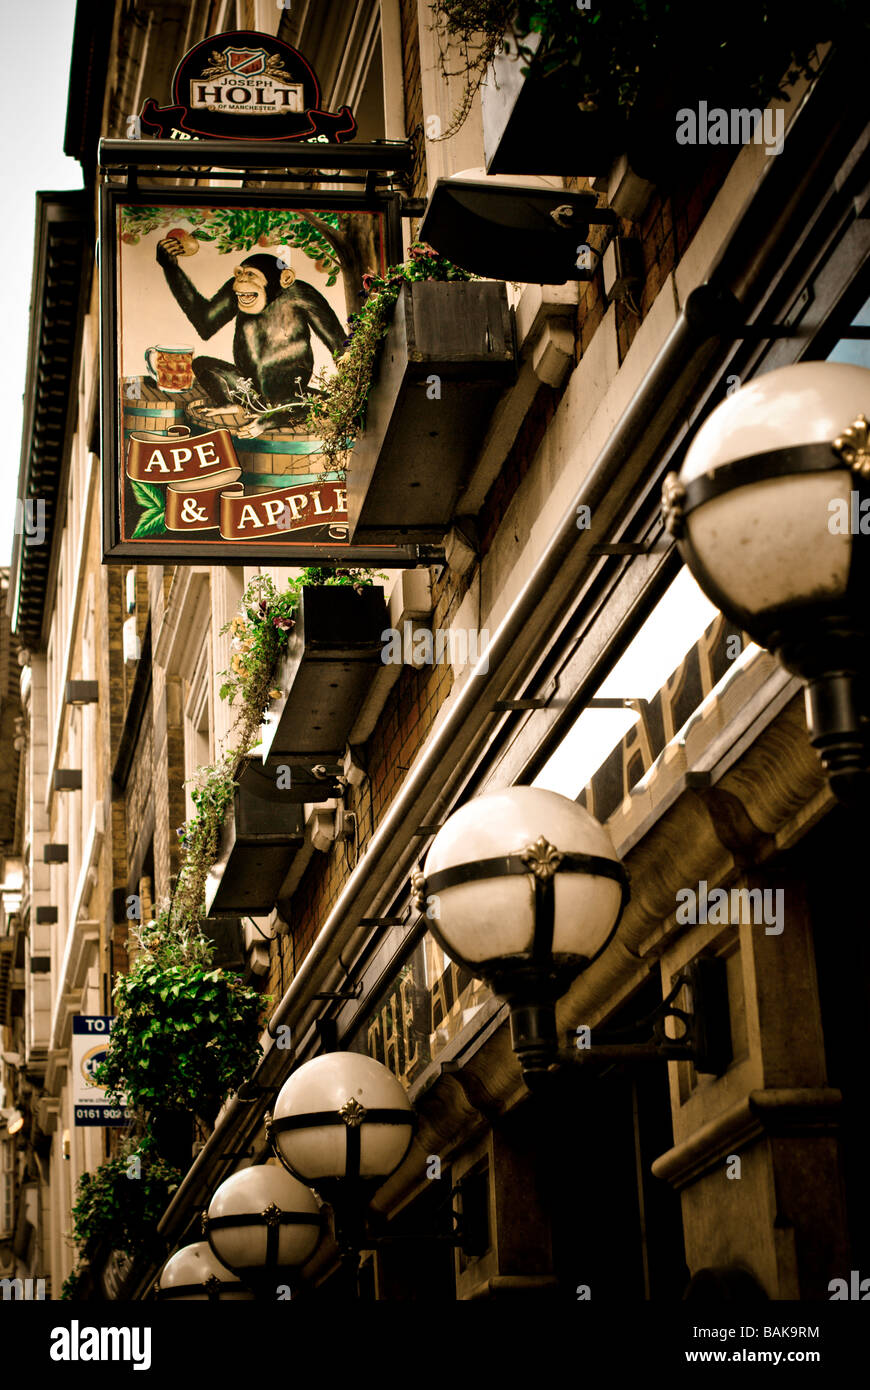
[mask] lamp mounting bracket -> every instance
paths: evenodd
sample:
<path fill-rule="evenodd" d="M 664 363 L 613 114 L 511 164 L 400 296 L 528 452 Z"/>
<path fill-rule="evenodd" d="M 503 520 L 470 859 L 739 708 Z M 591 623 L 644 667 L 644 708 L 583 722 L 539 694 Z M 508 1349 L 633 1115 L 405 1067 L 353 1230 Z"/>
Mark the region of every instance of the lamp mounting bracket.
<path fill-rule="evenodd" d="M 399 1244 L 406 1241 L 447 1245 L 459 1250 L 467 1258 L 477 1258 L 486 1252 L 487 1240 L 480 1228 L 480 1221 L 452 1205 L 457 1196 L 462 1200 L 463 1188 L 461 1184 L 450 1187 L 436 1208 L 439 1212 L 449 1203 L 449 1213 L 453 1228 L 452 1233 L 417 1230 L 407 1230 L 400 1233 L 393 1233 L 388 1230 L 384 1221 L 379 1215 L 370 1211 L 367 1215 L 367 1238 L 369 1243 L 364 1247 L 370 1249 L 389 1244 Z"/>
<path fill-rule="evenodd" d="M 585 1046 L 579 1030 L 572 1038 L 574 1045 L 560 1054 L 560 1061 L 585 1064 L 596 1061 L 606 1062 L 691 1061 L 700 1074 L 722 1075 L 732 1058 L 732 1052 L 725 961 L 717 957 L 701 955 L 685 967 L 675 979 L 669 993 L 652 1013 L 625 1032 L 651 1028 L 652 1037 L 640 1042 L 606 1042 Z M 666 1033 L 667 1019 L 679 1019 L 684 1031 L 677 1039 Z M 674 1001 L 684 986 L 688 989 L 691 1003 L 688 1011 L 677 1007 Z"/>
<path fill-rule="evenodd" d="M 500 699 L 495 701 L 492 706 L 493 712 L 510 712 L 536 710 L 546 708 L 550 703 L 557 691 L 559 686 L 558 677 L 554 677 L 545 688 L 545 692 L 542 696 L 513 699 Z"/>

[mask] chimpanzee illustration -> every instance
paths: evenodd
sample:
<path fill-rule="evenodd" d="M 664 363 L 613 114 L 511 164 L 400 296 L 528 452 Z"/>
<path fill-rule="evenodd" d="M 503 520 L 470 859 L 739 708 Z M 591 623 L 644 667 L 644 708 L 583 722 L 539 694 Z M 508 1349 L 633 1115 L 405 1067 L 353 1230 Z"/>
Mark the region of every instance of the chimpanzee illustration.
<path fill-rule="evenodd" d="M 172 294 L 200 338 L 206 341 L 235 318 L 232 363 L 204 355 L 193 359 L 193 373 L 198 384 L 214 405 L 226 405 L 245 399 L 248 381 L 262 401 L 273 405 L 290 404 L 305 396 L 314 366 L 311 338 L 312 329 L 334 355 L 342 348 L 347 332 L 324 296 L 310 284 L 296 280 L 295 273 L 274 255 L 260 253 L 248 256 L 210 300 L 200 294 L 176 261 L 186 251 L 180 238 L 171 235 L 159 241 L 156 255 Z"/>

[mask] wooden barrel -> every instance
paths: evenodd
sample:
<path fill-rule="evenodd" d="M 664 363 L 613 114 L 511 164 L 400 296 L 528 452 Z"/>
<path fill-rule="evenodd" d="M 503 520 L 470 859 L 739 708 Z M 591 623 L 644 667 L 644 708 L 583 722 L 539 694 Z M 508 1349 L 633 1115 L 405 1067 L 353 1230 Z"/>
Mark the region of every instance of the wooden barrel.
<path fill-rule="evenodd" d="M 125 442 L 133 432 L 168 434 L 172 426 L 187 424 L 186 397 L 189 393 L 170 394 L 148 385 L 142 377 L 125 378 L 122 384 L 121 397 L 123 416 L 123 430 Z"/>
<path fill-rule="evenodd" d="M 264 492 L 291 483 L 303 483 L 336 480 L 340 475 L 326 469 L 327 460 L 322 451 L 319 439 L 297 428 L 286 427 L 267 431 L 255 438 L 234 438 L 234 445 L 242 471 L 242 479 L 247 491 Z"/>

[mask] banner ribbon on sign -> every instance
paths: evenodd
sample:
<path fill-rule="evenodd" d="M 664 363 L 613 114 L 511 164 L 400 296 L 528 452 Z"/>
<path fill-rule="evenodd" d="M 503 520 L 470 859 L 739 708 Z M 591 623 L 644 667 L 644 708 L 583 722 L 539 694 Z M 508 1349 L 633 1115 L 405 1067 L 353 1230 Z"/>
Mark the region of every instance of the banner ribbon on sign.
<path fill-rule="evenodd" d="M 126 470 L 129 479 L 166 487 L 165 529 L 185 533 L 219 529 L 221 539 L 236 541 L 279 539 L 291 532 L 327 526 L 334 539 L 346 539 L 347 497 L 345 485 L 331 481 L 288 485 L 261 493 L 246 494 L 230 431 L 222 428 L 192 437 L 187 426 L 173 426 L 167 434 L 140 432 L 129 435 Z"/>

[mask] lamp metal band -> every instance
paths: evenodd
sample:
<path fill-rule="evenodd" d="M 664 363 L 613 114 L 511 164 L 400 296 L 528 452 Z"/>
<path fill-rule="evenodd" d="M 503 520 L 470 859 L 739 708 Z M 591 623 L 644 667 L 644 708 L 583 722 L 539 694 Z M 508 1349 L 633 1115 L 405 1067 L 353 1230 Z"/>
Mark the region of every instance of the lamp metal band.
<path fill-rule="evenodd" d="M 228 1290 L 246 1295 L 247 1291 L 243 1285 L 230 1284 L 220 1280 L 215 1276 L 210 1276 L 209 1280 L 196 1283 L 174 1285 L 166 1289 L 156 1289 L 156 1299 L 163 1301 L 195 1295 L 202 1296 L 204 1291 L 207 1301 L 212 1302 L 220 1301 L 221 1293 Z"/>
<path fill-rule="evenodd" d="M 713 471 L 683 484 L 684 494 L 679 508 L 683 516 L 700 506 L 724 493 L 765 480 L 792 475 L 837 470 L 849 472 L 849 465 L 831 443 L 823 442 L 767 451 L 729 462 L 718 467 Z"/>
<path fill-rule="evenodd" d="M 277 1225 L 292 1224 L 307 1224 L 320 1225 L 321 1217 L 316 1213 L 288 1212 L 282 1211 L 278 1217 L 255 1214 L 230 1215 L 215 1217 L 207 1217 L 208 1229 L 228 1229 L 238 1226 L 243 1226 L 259 1224 Z"/>
<path fill-rule="evenodd" d="M 290 1212 L 281 1209 L 274 1203 L 270 1203 L 263 1212 L 213 1217 L 203 1216 L 203 1232 L 207 1237 L 216 1255 L 220 1258 L 211 1241 L 209 1230 L 228 1229 L 256 1225 L 266 1225 L 266 1247 L 263 1268 L 270 1270 L 276 1268 L 279 1263 L 279 1228 L 283 1225 L 321 1225 L 322 1219 L 319 1213 Z"/>
<path fill-rule="evenodd" d="M 345 1125 L 346 1138 L 345 1179 L 353 1181 L 359 1178 L 361 1162 L 361 1125 L 359 1120 L 350 1120 L 338 1111 L 334 1110 L 272 1118 L 269 1124 L 272 1134 L 333 1124 Z M 409 1148 L 415 1125 L 413 1112 L 396 1108 L 366 1108 L 363 1113 L 364 1123 L 369 1124 L 407 1125 L 409 1131 Z"/>
<path fill-rule="evenodd" d="M 426 875 L 426 891 L 434 895 L 459 884 L 478 881 L 502 876 L 527 875 L 534 872 L 527 860 L 519 853 L 454 866 Z M 621 862 L 606 857 L 572 852 L 562 852 L 555 872 L 581 873 L 592 876 L 601 876 L 613 879 L 622 886 L 624 897 L 627 893 L 628 875 Z M 543 880 L 536 874 L 536 883 L 552 881 L 552 877 Z"/>

